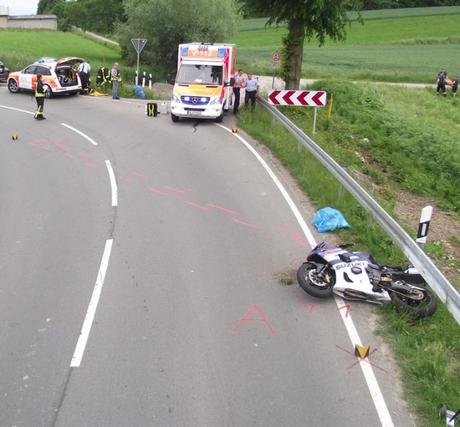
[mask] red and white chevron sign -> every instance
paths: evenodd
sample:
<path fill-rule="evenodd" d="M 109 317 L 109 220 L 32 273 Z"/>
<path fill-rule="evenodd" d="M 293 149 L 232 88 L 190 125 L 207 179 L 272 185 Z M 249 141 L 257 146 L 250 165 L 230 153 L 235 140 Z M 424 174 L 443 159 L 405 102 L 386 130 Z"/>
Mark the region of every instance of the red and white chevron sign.
<path fill-rule="evenodd" d="M 280 105 L 303 106 L 323 107 L 326 106 L 327 100 L 327 93 L 324 91 L 293 90 L 272 90 L 268 96 L 268 102 L 273 105 Z"/>

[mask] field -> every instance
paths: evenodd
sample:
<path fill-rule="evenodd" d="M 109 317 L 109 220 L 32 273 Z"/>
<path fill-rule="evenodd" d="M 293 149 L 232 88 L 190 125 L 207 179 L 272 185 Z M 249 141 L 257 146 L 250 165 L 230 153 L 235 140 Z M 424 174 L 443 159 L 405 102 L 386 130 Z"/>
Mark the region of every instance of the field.
<path fill-rule="evenodd" d="M 42 30 L 38 31 L 34 30 L 0 30 L 0 60 L 6 64 L 10 70 L 17 70 L 31 63 L 41 57 L 51 57 L 60 58 L 68 56 L 73 56 L 82 57 L 86 59 L 96 68 L 103 65 L 111 65 L 115 62 L 120 60 L 120 53 L 118 48 L 105 46 L 84 37 L 78 34 Z"/>
<path fill-rule="evenodd" d="M 445 7 L 441 8 L 407 9 L 380 11 L 363 12 L 364 25 L 355 21 L 347 31 L 347 40 L 343 42 L 334 42 L 329 40 L 320 48 L 315 40 L 306 43 L 304 50 L 303 76 L 309 78 L 333 78 L 339 76 L 346 79 L 415 82 L 432 83 L 440 67 L 445 67 L 453 75 L 460 74 L 460 7 Z M 245 69 L 251 69 L 255 74 L 272 75 L 271 62 L 271 53 L 281 48 L 281 40 L 288 30 L 283 26 L 276 28 L 264 28 L 266 19 L 251 19 L 241 23 L 241 32 L 231 40 L 238 45 L 238 64 Z"/>

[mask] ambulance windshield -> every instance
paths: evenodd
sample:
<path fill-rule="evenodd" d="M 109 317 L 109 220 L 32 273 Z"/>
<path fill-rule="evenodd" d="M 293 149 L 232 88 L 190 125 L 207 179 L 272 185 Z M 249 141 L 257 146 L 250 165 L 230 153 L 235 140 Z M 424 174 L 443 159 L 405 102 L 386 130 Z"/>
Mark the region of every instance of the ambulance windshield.
<path fill-rule="evenodd" d="M 218 85 L 222 85 L 222 66 L 217 65 L 195 64 L 188 64 L 182 63 L 179 70 L 176 80 L 177 83 L 197 84 Z"/>

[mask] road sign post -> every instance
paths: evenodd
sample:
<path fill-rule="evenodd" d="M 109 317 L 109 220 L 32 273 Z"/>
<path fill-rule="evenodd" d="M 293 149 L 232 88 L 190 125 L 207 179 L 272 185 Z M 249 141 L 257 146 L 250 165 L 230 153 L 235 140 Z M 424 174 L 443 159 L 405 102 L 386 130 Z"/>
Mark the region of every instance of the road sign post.
<path fill-rule="evenodd" d="M 135 84 L 138 85 L 139 67 L 139 62 L 140 54 L 147 42 L 147 39 L 135 38 L 136 39 L 131 39 L 131 41 L 137 53 L 137 60 L 136 75 Z"/>
<path fill-rule="evenodd" d="M 272 62 L 273 76 L 272 85 L 272 89 L 274 89 L 274 86 L 276 69 L 279 67 L 280 55 L 278 51 L 275 51 L 272 55 Z"/>
<path fill-rule="evenodd" d="M 292 90 L 272 90 L 268 96 L 268 102 L 273 105 L 302 106 L 321 107 L 325 107 L 327 102 L 327 95 L 325 91 Z M 316 127 L 317 111 L 315 107 L 313 123 L 313 135 L 316 131 Z"/>

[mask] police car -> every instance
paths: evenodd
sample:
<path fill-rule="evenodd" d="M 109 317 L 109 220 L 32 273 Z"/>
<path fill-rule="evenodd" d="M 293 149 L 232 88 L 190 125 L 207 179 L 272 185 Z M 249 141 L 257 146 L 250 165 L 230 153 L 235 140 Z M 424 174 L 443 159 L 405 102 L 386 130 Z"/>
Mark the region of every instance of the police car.
<path fill-rule="evenodd" d="M 70 57 L 57 60 L 53 58 L 42 58 L 18 72 L 10 72 L 7 83 L 8 90 L 12 93 L 17 93 L 21 91 L 34 91 L 37 78 L 37 74 L 41 74 L 46 97 L 50 97 L 59 94 L 75 94 L 80 92 L 82 88 L 80 78 L 77 71 L 79 65 L 84 59 L 73 57 Z"/>

